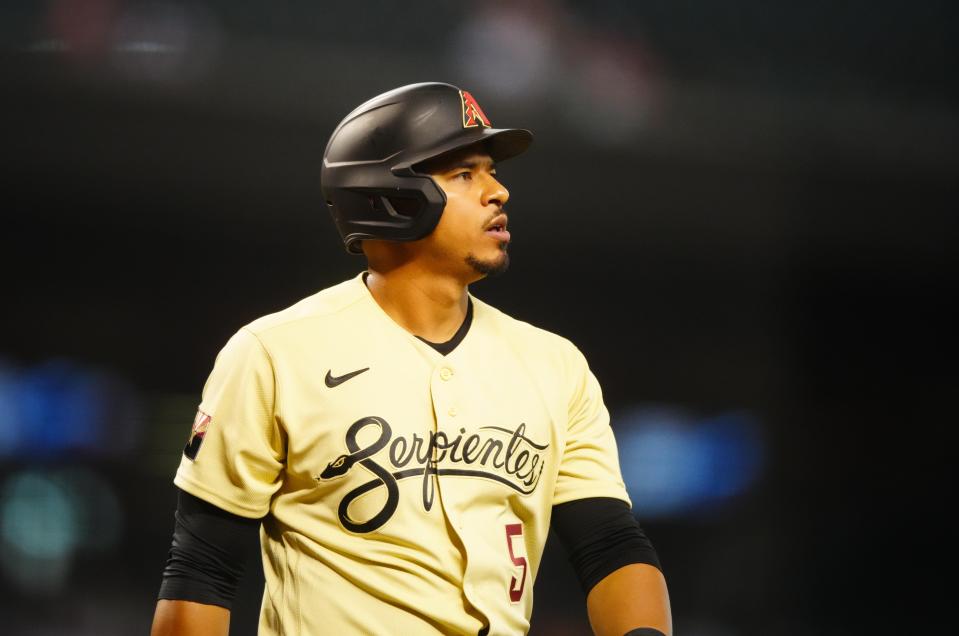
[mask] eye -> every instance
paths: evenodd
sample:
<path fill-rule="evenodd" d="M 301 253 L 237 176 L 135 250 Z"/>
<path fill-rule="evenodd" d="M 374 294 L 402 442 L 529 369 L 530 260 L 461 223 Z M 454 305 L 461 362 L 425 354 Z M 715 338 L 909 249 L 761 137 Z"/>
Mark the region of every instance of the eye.
<path fill-rule="evenodd" d="M 462 171 L 455 174 L 453 178 L 457 179 L 472 180 L 472 173 L 469 171 Z"/>

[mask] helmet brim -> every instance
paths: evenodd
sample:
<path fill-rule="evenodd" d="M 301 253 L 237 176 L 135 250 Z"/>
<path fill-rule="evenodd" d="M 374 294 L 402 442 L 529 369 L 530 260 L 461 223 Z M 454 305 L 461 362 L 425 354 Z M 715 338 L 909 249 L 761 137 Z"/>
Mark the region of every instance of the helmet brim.
<path fill-rule="evenodd" d="M 393 172 L 412 170 L 414 165 L 434 160 L 472 145 L 482 145 L 495 163 L 517 156 L 526 151 L 532 142 L 533 136 L 529 130 L 523 129 L 506 129 L 478 128 L 474 131 L 465 132 L 421 152 L 412 157 L 407 157 L 405 161 L 393 166 Z"/>
<path fill-rule="evenodd" d="M 526 151 L 532 142 L 532 133 L 525 129 L 484 129 L 484 136 L 490 156 L 495 161 L 502 161 L 516 156 Z"/>

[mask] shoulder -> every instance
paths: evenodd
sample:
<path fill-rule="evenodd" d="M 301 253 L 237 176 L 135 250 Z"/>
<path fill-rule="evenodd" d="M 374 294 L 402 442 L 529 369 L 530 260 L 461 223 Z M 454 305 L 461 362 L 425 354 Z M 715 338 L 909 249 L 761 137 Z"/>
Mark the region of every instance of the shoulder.
<path fill-rule="evenodd" d="M 237 342 L 244 343 L 249 347 L 257 346 L 267 351 L 272 351 L 277 348 L 285 349 L 289 346 L 295 347 L 307 340 L 320 343 L 326 337 L 342 337 L 343 331 L 358 314 L 368 310 L 367 303 L 362 302 L 366 291 L 361 279 L 357 276 L 311 295 L 282 310 L 258 318 L 240 328 L 231 339 L 231 343 Z"/>
<path fill-rule="evenodd" d="M 496 333 L 496 337 L 500 338 L 515 351 L 524 353 L 524 357 L 543 360 L 554 364 L 560 362 L 565 365 L 578 366 L 585 363 L 585 358 L 576 345 L 569 339 L 563 336 L 514 317 L 472 296 L 475 315 L 480 322 Z"/>
<path fill-rule="evenodd" d="M 300 323 L 330 319 L 349 310 L 360 303 L 365 292 L 360 277 L 356 277 L 327 288 L 307 297 L 284 309 L 261 317 L 245 325 L 242 329 L 259 337 L 266 336 L 274 332 L 296 327 Z"/>

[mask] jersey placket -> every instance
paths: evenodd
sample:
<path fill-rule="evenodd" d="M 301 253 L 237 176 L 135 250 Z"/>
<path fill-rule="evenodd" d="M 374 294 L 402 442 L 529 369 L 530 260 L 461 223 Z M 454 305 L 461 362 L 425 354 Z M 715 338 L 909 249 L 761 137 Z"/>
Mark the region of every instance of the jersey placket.
<path fill-rule="evenodd" d="M 457 380 L 455 367 L 445 357 L 434 369 L 431 379 L 431 396 L 433 403 L 436 429 L 434 435 L 442 434 L 447 444 L 461 434 L 459 423 L 460 410 L 457 403 Z M 444 479 L 439 471 L 441 462 L 436 462 L 440 452 L 439 444 L 434 443 L 432 469 L 436 471 L 434 475 L 437 495 L 444 514 L 462 546 L 467 547 L 467 538 L 463 532 L 463 524 L 454 506 L 448 505 L 444 498 Z M 485 614 L 477 603 L 480 601 L 471 584 L 469 575 L 470 569 L 468 549 L 464 549 L 463 558 L 464 565 L 463 574 L 463 590 L 467 603 L 475 610 Z"/>

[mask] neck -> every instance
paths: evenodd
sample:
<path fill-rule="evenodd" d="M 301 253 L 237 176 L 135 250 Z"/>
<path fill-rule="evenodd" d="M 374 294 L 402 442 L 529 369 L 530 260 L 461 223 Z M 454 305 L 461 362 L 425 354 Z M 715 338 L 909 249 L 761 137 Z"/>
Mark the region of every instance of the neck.
<path fill-rule="evenodd" d="M 446 342 L 456 333 L 466 316 L 468 297 L 468 284 L 450 275 L 444 276 L 432 271 L 425 271 L 411 263 L 391 268 L 377 267 L 370 263 L 366 283 L 374 299 L 394 321 L 409 332 L 431 342 Z"/>

